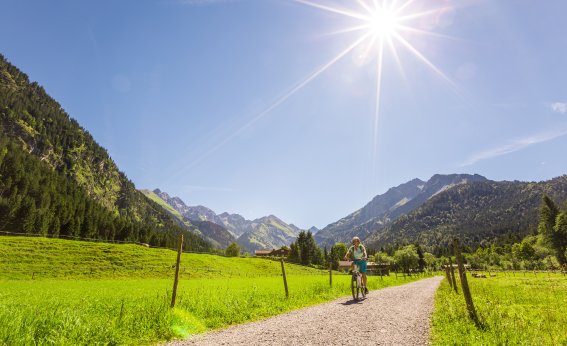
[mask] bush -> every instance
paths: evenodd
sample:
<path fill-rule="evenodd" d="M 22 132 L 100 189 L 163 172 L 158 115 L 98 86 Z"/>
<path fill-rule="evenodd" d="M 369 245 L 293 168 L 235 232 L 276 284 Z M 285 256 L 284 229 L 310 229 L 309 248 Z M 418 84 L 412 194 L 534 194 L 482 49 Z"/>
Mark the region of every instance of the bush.
<path fill-rule="evenodd" d="M 240 254 L 240 248 L 238 244 L 234 242 L 227 247 L 225 251 L 225 255 L 229 257 L 238 257 Z"/>

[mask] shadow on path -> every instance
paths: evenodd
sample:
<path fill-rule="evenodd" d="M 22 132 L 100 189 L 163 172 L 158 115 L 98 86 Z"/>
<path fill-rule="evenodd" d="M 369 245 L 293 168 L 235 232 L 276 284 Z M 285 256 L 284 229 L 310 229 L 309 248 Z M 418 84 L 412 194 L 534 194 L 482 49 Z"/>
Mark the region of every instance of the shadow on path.
<path fill-rule="evenodd" d="M 345 302 L 344 302 L 338 304 L 348 306 L 351 305 L 358 304 L 362 304 L 363 301 L 367 299 L 365 298 L 361 298 L 363 299 L 355 300 L 349 300 Z"/>

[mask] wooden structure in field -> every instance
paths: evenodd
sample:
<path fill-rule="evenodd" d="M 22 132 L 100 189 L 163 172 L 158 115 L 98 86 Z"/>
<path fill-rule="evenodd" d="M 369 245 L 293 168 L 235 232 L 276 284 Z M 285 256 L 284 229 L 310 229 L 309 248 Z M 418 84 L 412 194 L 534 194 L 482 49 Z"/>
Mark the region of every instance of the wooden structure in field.
<path fill-rule="evenodd" d="M 258 257 L 287 257 L 289 254 L 289 249 L 283 248 L 279 248 L 281 249 L 263 250 L 255 250 L 255 256 Z"/>

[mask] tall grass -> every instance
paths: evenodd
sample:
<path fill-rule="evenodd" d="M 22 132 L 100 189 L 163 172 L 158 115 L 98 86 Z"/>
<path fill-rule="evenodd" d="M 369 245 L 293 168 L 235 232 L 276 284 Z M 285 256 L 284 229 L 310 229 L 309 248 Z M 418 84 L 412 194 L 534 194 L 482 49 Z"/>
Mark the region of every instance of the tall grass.
<path fill-rule="evenodd" d="M 108 345 L 151 344 L 176 338 L 186 338 L 193 334 L 237 323 L 255 320 L 348 295 L 350 276 L 334 274 L 332 289 L 329 285 L 328 272 L 286 263 L 289 298 L 285 297 L 280 263 L 264 259 L 248 258 L 228 258 L 210 255 L 184 254 L 181 262 L 185 270 L 179 284 L 176 308 L 170 309 L 173 270 L 154 269 L 171 266 L 175 261 L 175 252 L 169 250 L 149 249 L 134 245 L 117 245 L 77 242 L 53 239 L 0 237 L 0 267 L 17 268 L 21 271 L 0 271 L 0 345 Z M 411 282 L 417 277 L 369 277 L 369 288 L 374 289 Z M 124 269 L 128 266 L 143 266 L 148 269 Z M 30 280 L 33 269 L 41 273 Z M 76 268 L 100 268 L 93 272 Z"/>
<path fill-rule="evenodd" d="M 172 280 L 161 279 L 115 280 L 38 280 L 0 281 L 0 344 L 13 345 L 124 344 L 148 344 L 175 338 L 185 338 L 192 334 L 233 324 L 255 320 L 347 295 L 349 291 L 349 276 L 343 275 L 335 277 L 333 289 L 329 287 L 327 276 L 299 276 L 293 275 L 288 277 L 290 296 L 286 299 L 281 277 L 182 280 L 179 285 L 176 309 L 169 309 Z M 371 277 L 368 286 L 373 289 L 405 283 L 417 278 Z"/>
<path fill-rule="evenodd" d="M 501 275 L 484 279 L 468 278 L 475 307 L 479 315 L 481 324 L 477 326 L 469 319 L 462 294 L 457 295 L 453 292 L 445 279 L 436 295 L 435 310 L 433 316 L 432 340 L 434 345 L 567 345 L 567 278 L 560 274 L 540 274 L 536 277 L 532 275 L 511 277 Z"/>

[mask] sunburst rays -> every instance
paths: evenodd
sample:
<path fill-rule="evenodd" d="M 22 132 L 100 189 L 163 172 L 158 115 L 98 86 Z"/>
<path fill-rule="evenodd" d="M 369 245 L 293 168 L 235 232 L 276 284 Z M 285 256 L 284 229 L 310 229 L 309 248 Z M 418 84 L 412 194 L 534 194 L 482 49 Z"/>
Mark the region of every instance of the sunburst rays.
<path fill-rule="evenodd" d="M 347 18 L 356 22 L 350 27 L 340 28 L 328 34 L 335 35 L 360 32 L 346 48 L 301 79 L 286 92 L 258 113 L 247 122 L 228 135 L 221 141 L 196 157 L 185 169 L 195 166 L 242 133 L 289 99 L 334 65 L 340 60 L 360 46 L 364 45 L 365 55 L 369 60 L 375 59 L 376 74 L 373 140 L 372 157 L 373 177 L 376 173 L 379 123 L 383 83 L 384 61 L 388 51 L 400 72 L 403 80 L 407 83 L 407 76 L 400 57 L 401 48 L 408 52 L 431 70 L 440 78 L 450 85 L 454 92 L 457 88 L 450 78 L 418 49 L 411 42 L 405 35 L 419 36 L 424 37 L 451 38 L 437 33 L 419 28 L 413 21 L 423 20 L 429 17 L 434 17 L 448 10 L 446 6 L 421 10 L 412 10 L 413 5 L 417 3 L 425 4 L 425 0 L 407 0 L 403 2 L 396 0 L 357 0 L 351 3 L 350 8 L 341 8 L 330 5 L 322 0 L 292 0 L 296 3 Z"/>
<path fill-rule="evenodd" d="M 446 6 L 421 10 L 412 10 L 412 4 L 416 4 L 416 0 L 408 0 L 402 3 L 396 0 L 391 1 L 381 0 L 355 0 L 358 5 L 356 8 L 343 9 L 308 0 L 295 0 L 295 2 L 314 8 L 360 21 L 354 26 L 337 30 L 336 34 L 357 31 L 361 31 L 361 37 L 365 37 L 361 44 L 368 40 L 367 53 L 373 51 L 376 62 L 376 82 L 372 158 L 373 176 L 376 175 L 379 124 L 382 88 L 383 88 L 383 71 L 386 52 L 386 45 L 391 53 L 392 58 L 397 65 L 404 80 L 408 79 L 400 58 L 398 48 L 403 48 L 431 70 L 440 78 L 449 84 L 453 91 L 457 91 L 454 82 L 445 74 L 405 37 L 403 33 L 410 33 L 416 35 L 435 37 L 447 37 L 430 31 L 421 29 L 411 22 L 439 15 L 448 9 Z"/>

